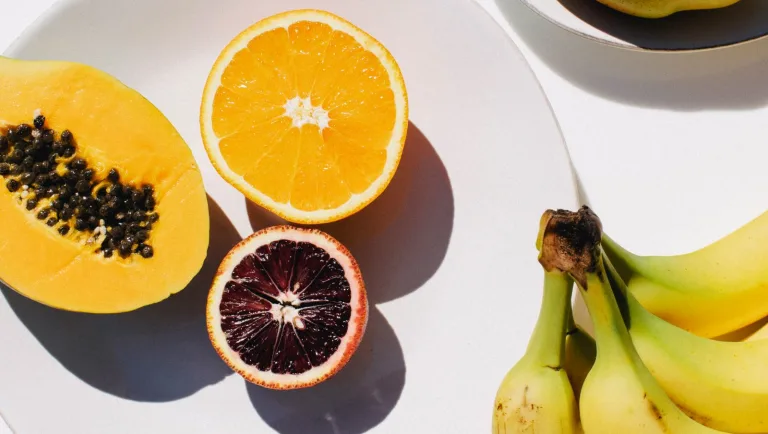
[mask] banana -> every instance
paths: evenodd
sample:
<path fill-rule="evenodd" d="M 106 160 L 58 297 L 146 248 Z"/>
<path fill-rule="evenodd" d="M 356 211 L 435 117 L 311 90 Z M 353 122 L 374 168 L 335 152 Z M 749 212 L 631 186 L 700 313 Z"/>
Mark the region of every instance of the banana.
<path fill-rule="evenodd" d="M 673 256 L 641 256 L 635 255 L 623 248 L 608 236 L 604 235 L 602 241 L 603 247 L 633 294 L 644 307 L 661 318 L 686 330 L 704 337 L 715 337 L 743 327 L 768 315 L 768 298 L 765 294 L 768 284 L 768 211 L 730 234 L 707 246 L 691 253 Z"/>
<path fill-rule="evenodd" d="M 677 407 L 655 379 L 638 354 L 628 331 L 607 277 L 600 251 L 601 224 L 598 218 L 589 208 L 583 207 L 578 212 L 558 211 L 546 211 L 550 219 L 541 227 L 543 242 L 539 260 L 546 270 L 559 270 L 568 273 L 576 282 L 584 299 L 594 326 L 597 348 L 597 357 L 584 382 L 579 401 L 581 422 L 585 432 L 591 434 L 650 434 L 655 433 L 700 434 L 721 432 L 700 424 L 690 418 Z"/>
<path fill-rule="evenodd" d="M 764 318 L 746 326 L 723 335 L 718 336 L 712 339 L 732 342 L 750 340 L 761 339 L 768 331 L 766 327 L 768 324 L 768 318 Z"/>
<path fill-rule="evenodd" d="M 759 341 L 768 338 L 768 323 L 765 323 L 756 331 L 742 340 L 749 342 L 752 341 Z"/>
<path fill-rule="evenodd" d="M 768 340 L 757 340 L 749 342 L 725 342 L 700 337 L 668 323 L 649 312 L 629 293 L 621 278 L 608 260 L 604 257 L 609 279 L 618 298 L 623 298 L 626 306 L 625 317 L 630 324 L 629 333 L 642 360 L 673 401 L 690 416 L 701 423 L 714 428 L 735 433 L 768 433 L 768 377 L 764 366 L 768 358 Z"/>
<path fill-rule="evenodd" d="M 569 303 L 568 310 L 568 325 L 566 335 L 564 366 L 576 397 L 579 397 L 583 383 L 588 373 L 593 366 L 596 355 L 596 348 L 594 340 L 588 333 L 574 323 L 571 307 Z"/>
<path fill-rule="evenodd" d="M 572 388 L 563 366 L 566 321 L 573 284 L 572 280 L 564 273 L 555 271 L 545 273 L 543 301 L 541 307 L 539 317 L 525 354 L 505 376 L 496 394 L 491 431 L 495 434 L 516 434 L 520 433 L 543 434 L 574 434 L 578 432 L 578 407 Z"/>

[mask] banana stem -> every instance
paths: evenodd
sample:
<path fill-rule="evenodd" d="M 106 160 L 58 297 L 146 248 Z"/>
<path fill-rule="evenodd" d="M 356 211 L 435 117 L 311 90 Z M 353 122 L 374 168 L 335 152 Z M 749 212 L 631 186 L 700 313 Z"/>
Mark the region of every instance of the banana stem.
<path fill-rule="evenodd" d="M 530 361 L 541 365 L 560 368 L 564 357 L 566 325 L 570 310 L 570 303 L 573 285 L 572 279 L 565 273 L 558 271 L 545 272 L 543 297 L 538 319 L 532 335 L 525 355 Z"/>
<path fill-rule="evenodd" d="M 602 234 L 601 240 L 601 244 L 604 256 L 609 258 L 618 268 L 613 270 L 624 279 L 629 279 L 635 271 L 642 267 L 641 263 L 641 258 L 625 249 L 613 240 L 607 234 Z"/>
<path fill-rule="evenodd" d="M 604 250 L 601 256 L 609 283 L 619 303 L 620 309 L 628 329 L 633 323 L 643 325 L 643 324 L 654 323 L 662 320 L 644 308 L 629 290 L 624 280 L 616 269 Z"/>
<path fill-rule="evenodd" d="M 596 342 L 598 346 L 598 357 L 607 356 L 609 352 L 616 356 L 634 358 L 627 350 L 634 348 L 618 304 L 607 278 L 602 259 L 599 255 L 596 259 L 597 263 L 596 271 L 587 273 L 586 285 L 580 289 L 593 322 Z"/>

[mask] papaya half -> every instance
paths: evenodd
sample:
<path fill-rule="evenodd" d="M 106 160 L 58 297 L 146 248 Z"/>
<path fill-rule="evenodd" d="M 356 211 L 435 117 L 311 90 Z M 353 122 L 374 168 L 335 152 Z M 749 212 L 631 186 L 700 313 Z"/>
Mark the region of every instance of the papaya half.
<path fill-rule="evenodd" d="M 715 9 L 726 7 L 734 4 L 741 0 L 597 0 L 601 3 L 615 10 L 631 15 L 643 18 L 663 18 L 678 12 L 694 10 Z"/>
<path fill-rule="evenodd" d="M 190 149 L 168 119 L 148 100 L 107 73 L 80 63 L 56 61 L 21 61 L 0 56 L 0 280 L 24 296 L 54 308 L 89 313 L 115 313 L 133 310 L 162 300 L 184 288 L 202 267 L 209 241 L 208 205 L 201 174 Z"/>

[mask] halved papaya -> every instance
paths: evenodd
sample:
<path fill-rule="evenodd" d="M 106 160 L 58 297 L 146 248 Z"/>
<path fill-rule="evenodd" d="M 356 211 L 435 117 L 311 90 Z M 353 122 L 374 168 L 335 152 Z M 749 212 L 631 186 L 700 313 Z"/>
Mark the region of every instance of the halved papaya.
<path fill-rule="evenodd" d="M 91 313 L 115 313 L 133 310 L 162 300 L 184 288 L 202 267 L 209 241 L 208 205 L 201 174 L 190 149 L 168 119 L 148 100 L 103 71 L 78 63 L 55 61 L 23 61 L 0 57 L 0 236 L 0 279 L 22 295 L 54 308 Z"/>

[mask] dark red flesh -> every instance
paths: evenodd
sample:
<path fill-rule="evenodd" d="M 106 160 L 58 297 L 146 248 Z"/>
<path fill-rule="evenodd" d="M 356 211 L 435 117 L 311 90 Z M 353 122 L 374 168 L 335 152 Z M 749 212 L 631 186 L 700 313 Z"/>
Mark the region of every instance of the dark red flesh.
<path fill-rule="evenodd" d="M 342 266 L 323 249 L 310 243 L 279 240 L 258 248 L 256 252 L 245 257 L 233 270 L 230 281 L 226 282 L 219 308 L 222 316 L 221 326 L 230 347 L 239 354 L 244 362 L 262 371 L 269 371 L 279 374 L 300 374 L 324 363 L 338 350 L 342 338 L 347 332 L 351 311 L 351 291 Z M 297 308 L 303 328 L 294 326 L 292 322 L 274 318 L 272 311 L 274 305 Z M 291 290 L 298 297 L 298 305 L 283 300 Z"/>

